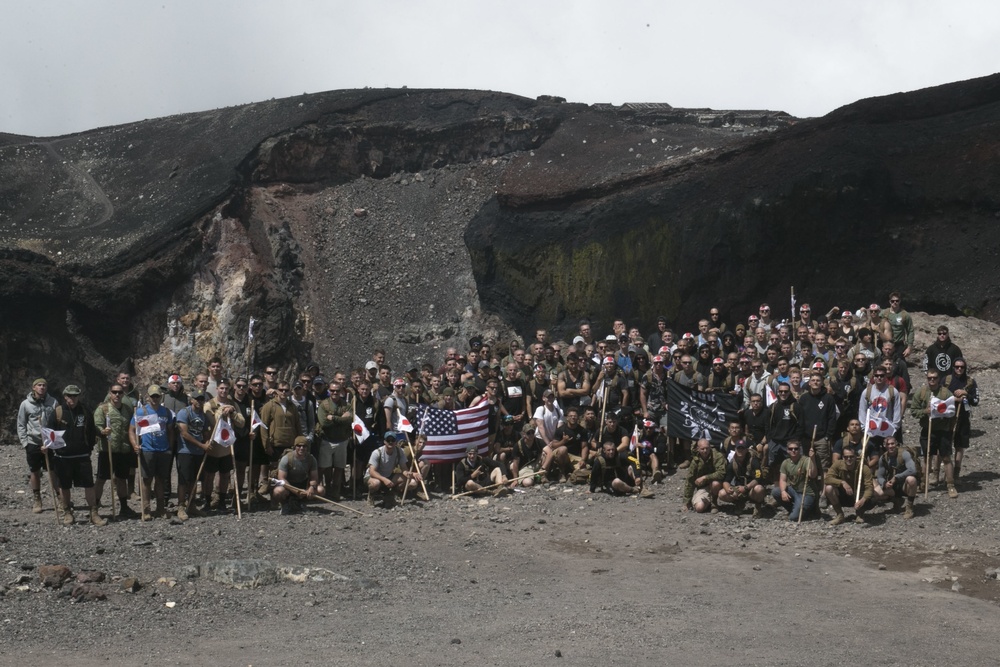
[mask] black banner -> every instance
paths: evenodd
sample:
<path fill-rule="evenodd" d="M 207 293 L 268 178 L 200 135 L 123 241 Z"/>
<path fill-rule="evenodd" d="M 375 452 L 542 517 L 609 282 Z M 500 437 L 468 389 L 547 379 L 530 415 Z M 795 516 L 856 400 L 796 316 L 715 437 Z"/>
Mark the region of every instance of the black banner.
<path fill-rule="evenodd" d="M 696 391 L 681 385 L 670 378 L 667 387 L 668 417 L 668 436 L 696 440 L 707 437 L 713 445 L 719 446 L 728 435 L 727 423 L 738 419 L 738 411 L 741 406 L 740 396 L 721 392 L 707 393 Z"/>

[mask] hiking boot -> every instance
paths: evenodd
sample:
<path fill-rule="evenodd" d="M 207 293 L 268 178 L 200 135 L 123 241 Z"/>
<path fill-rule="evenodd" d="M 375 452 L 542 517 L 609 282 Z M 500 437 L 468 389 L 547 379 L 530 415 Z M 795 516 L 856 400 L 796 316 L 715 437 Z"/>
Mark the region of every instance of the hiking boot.
<path fill-rule="evenodd" d="M 206 516 L 205 512 L 196 506 L 192 505 L 186 512 L 186 516 L 191 517 L 202 517 Z M 178 509 L 178 517 L 179 519 L 181 509 Z"/>
<path fill-rule="evenodd" d="M 126 519 L 132 519 L 141 516 L 130 508 L 125 501 L 120 501 L 120 508 L 118 514 L 119 518 Z"/>
<path fill-rule="evenodd" d="M 866 523 L 864 518 L 860 515 L 856 515 L 854 522 L 856 524 L 864 524 Z"/>
<path fill-rule="evenodd" d="M 752 515 L 752 518 L 757 519 L 762 518 L 762 509 L 760 503 L 755 503 Z"/>
<path fill-rule="evenodd" d="M 844 523 L 846 519 L 844 513 L 840 512 L 835 515 L 835 516 L 830 523 L 831 526 L 835 526 Z"/>
<path fill-rule="evenodd" d="M 189 516 L 187 512 L 183 506 L 182 506 L 177 509 L 176 516 L 178 520 L 183 522 L 188 520 Z"/>
<path fill-rule="evenodd" d="M 294 513 L 290 505 L 290 501 L 287 501 L 281 504 L 280 515 L 283 516 L 288 516 Z"/>
<path fill-rule="evenodd" d="M 904 519 L 912 519 L 914 516 L 914 502 L 912 498 L 907 498 L 906 501 L 903 516 Z"/>
<path fill-rule="evenodd" d="M 415 495 L 417 499 L 422 500 L 420 501 L 428 502 L 430 499 L 427 494 L 422 491 L 418 491 Z"/>
<path fill-rule="evenodd" d="M 159 518 L 168 519 L 172 518 L 172 513 L 165 508 L 161 507 L 157 508 L 153 515 L 155 518 Z"/>
<path fill-rule="evenodd" d="M 497 498 L 503 497 L 510 494 L 512 492 L 510 488 L 504 485 L 502 485 L 494 490 L 492 495 Z"/>
<path fill-rule="evenodd" d="M 736 515 L 740 515 L 744 512 L 746 504 L 746 500 L 739 500 L 734 503 L 735 513 Z"/>
<path fill-rule="evenodd" d="M 43 512 L 43 506 L 40 491 L 33 491 L 33 496 L 32 513 L 38 514 Z"/>
<path fill-rule="evenodd" d="M 99 526 L 104 526 L 107 524 L 107 520 L 99 516 L 97 507 L 91 507 L 90 509 L 89 518 L 92 525 Z"/>
<path fill-rule="evenodd" d="M 958 492 L 954 484 L 949 484 L 947 488 L 947 492 L 949 497 L 953 499 L 959 496 Z"/>
<path fill-rule="evenodd" d="M 257 494 L 262 495 L 267 494 L 270 490 L 270 486 L 269 482 L 262 481 L 259 485 L 257 489 Z"/>
<path fill-rule="evenodd" d="M 374 495 L 370 490 L 367 495 L 367 504 L 370 508 L 375 506 L 375 500 Z"/>
<path fill-rule="evenodd" d="M 219 497 L 214 506 L 215 510 L 220 513 L 224 513 L 228 511 L 228 506 L 227 499 Z"/>
<path fill-rule="evenodd" d="M 892 510 L 895 514 L 899 512 L 903 506 L 904 499 L 899 496 L 895 496 L 892 500 Z"/>
<path fill-rule="evenodd" d="M 64 526 L 69 526 L 73 525 L 74 521 L 74 516 L 72 511 L 68 508 L 64 508 L 63 511 L 62 522 Z"/>
<path fill-rule="evenodd" d="M 719 508 L 717 504 L 713 503 L 712 504 L 710 510 L 711 515 L 712 514 L 718 514 L 719 512 Z"/>
<path fill-rule="evenodd" d="M 652 476 L 652 483 L 658 483 L 662 481 L 664 477 L 663 471 L 659 470 L 655 470 Z"/>
<path fill-rule="evenodd" d="M 145 522 L 146 521 L 151 521 L 153 518 L 149 507 L 143 507 L 141 514 L 141 520 Z"/>
<path fill-rule="evenodd" d="M 645 499 L 651 498 L 655 495 L 653 491 L 644 485 L 639 492 L 639 497 Z"/>

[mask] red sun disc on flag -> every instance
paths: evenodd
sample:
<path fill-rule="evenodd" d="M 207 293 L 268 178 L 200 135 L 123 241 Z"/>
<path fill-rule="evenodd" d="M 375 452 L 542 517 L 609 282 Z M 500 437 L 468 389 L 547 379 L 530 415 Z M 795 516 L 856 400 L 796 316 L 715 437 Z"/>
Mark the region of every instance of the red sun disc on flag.
<path fill-rule="evenodd" d="M 360 435 L 362 433 L 362 429 L 360 425 L 358 424 L 354 424 L 353 427 L 354 432 Z"/>
<path fill-rule="evenodd" d="M 150 421 L 146 418 L 142 418 L 136 423 L 141 427 L 145 427 L 150 425 Z"/>
<path fill-rule="evenodd" d="M 228 440 L 230 437 L 230 432 L 228 429 L 224 428 L 220 430 L 220 434 L 223 440 Z"/>
<path fill-rule="evenodd" d="M 55 432 L 51 431 L 48 433 L 48 437 L 49 441 L 54 443 L 56 439 Z"/>
<path fill-rule="evenodd" d="M 878 430 L 879 426 L 878 422 L 874 421 L 875 420 L 870 420 L 869 423 L 869 431 L 874 431 Z"/>
<path fill-rule="evenodd" d="M 941 402 L 936 406 L 936 410 L 940 413 L 944 413 L 948 411 L 948 407 L 945 402 Z"/>

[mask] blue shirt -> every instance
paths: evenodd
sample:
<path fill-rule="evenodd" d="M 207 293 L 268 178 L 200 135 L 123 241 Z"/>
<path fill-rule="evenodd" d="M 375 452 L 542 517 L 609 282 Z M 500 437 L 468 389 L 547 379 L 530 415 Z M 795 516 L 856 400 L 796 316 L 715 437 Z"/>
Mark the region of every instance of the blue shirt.
<path fill-rule="evenodd" d="M 189 435 L 200 442 L 204 442 L 205 438 L 206 416 L 205 412 L 199 413 L 189 406 L 180 410 L 176 416 L 176 424 L 186 424 Z M 183 438 L 178 431 L 178 453 L 202 456 L 205 452 L 203 449 L 192 444 Z"/>
<path fill-rule="evenodd" d="M 137 407 L 130 424 L 134 427 L 141 444 L 141 450 L 155 452 L 165 452 L 170 451 L 168 435 L 168 429 L 174 426 L 174 417 L 171 411 L 162 405 L 155 410 L 148 404 Z M 159 430 L 139 435 L 140 428 L 137 424 L 142 418 L 154 414 L 158 417 Z"/>

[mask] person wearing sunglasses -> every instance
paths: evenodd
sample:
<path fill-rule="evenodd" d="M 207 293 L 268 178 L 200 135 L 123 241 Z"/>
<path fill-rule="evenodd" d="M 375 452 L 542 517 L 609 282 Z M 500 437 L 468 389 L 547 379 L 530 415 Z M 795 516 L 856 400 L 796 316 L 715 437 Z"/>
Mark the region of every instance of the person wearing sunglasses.
<path fill-rule="evenodd" d="M 772 496 L 777 503 L 788 511 L 789 521 L 798 521 L 800 516 L 808 516 L 814 507 L 821 488 L 818 463 L 815 459 L 803 456 L 802 445 L 798 439 L 788 440 L 785 450 L 787 457 L 782 461 L 777 482 L 772 489 Z"/>
<path fill-rule="evenodd" d="M 955 450 L 954 477 L 956 484 L 959 482 L 964 452 L 969 447 L 971 428 L 971 408 L 979 405 L 979 393 L 977 383 L 968 373 L 968 362 L 962 357 L 956 357 L 952 367 L 952 374 L 946 377 L 943 383 L 946 389 L 950 391 L 961 404 L 956 413 L 956 422 L 953 445 Z"/>
<path fill-rule="evenodd" d="M 944 376 L 948 375 L 951 371 L 956 359 L 962 357 L 962 353 L 959 347 L 950 339 L 949 330 L 946 325 L 940 325 L 937 329 L 936 340 L 927 346 L 924 363 L 926 369 L 935 368 Z"/>
<path fill-rule="evenodd" d="M 829 524 L 833 526 L 843 524 L 846 519 L 843 509 L 844 505 L 853 506 L 855 514 L 855 524 L 865 524 L 864 513 L 871 507 L 874 488 L 872 471 L 868 465 L 860 464 L 861 480 L 861 493 L 857 495 L 855 486 L 858 482 L 859 459 L 857 453 L 853 448 L 845 447 L 839 460 L 833 463 L 827 471 L 824 480 L 824 492 L 830 506 L 836 514 Z"/>
<path fill-rule="evenodd" d="M 902 347 L 902 357 L 906 359 L 912 351 L 914 340 L 914 326 L 911 316 L 901 307 L 901 295 L 897 290 L 889 294 L 890 308 L 881 313 L 887 324 L 883 328 L 883 339 L 888 328 L 889 339 L 895 342 L 897 350 Z"/>
<path fill-rule="evenodd" d="M 113 493 L 118 493 L 117 516 L 121 518 L 134 518 L 140 516 L 128 504 L 127 480 L 129 476 L 129 471 L 137 466 L 137 460 L 128 438 L 128 426 L 135 411 L 123 401 L 124 389 L 122 385 L 115 383 L 110 386 L 107 399 L 96 408 L 93 416 L 98 434 L 98 461 L 95 488 L 96 503 L 101 504 L 105 482 L 114 477 Z M 110 447 L 110 459 L 107 453 Z"/>

